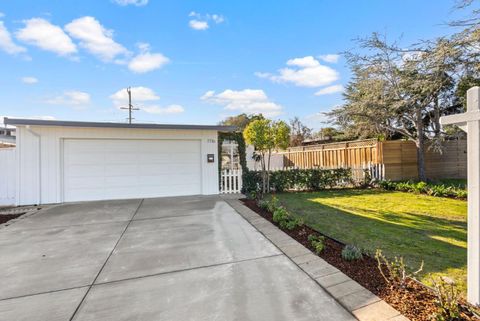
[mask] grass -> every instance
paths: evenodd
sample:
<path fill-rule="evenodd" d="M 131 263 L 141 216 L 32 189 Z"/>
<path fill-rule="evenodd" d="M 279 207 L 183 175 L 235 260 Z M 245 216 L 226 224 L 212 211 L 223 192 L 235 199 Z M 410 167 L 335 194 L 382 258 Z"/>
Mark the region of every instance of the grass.
<path fill-rule="evenodd" d="M 306 224 L 322 233 L 348 244 L 356 245 L 370 253 L 379 248 L 389 257 L 403 256 L 412 269 L 416 269 L 424 260 L 425 266 L 419 279 L 429 285 L 432 276 L 447 275 L 455 279 L 461 291 L 466 294 L 467 205 L 466 201 L 400 192 L 373 190 L 327 190 L 318 192 L 284 193 L 277 195 L 281 203 L 293 214 L 304 219 Z"/>

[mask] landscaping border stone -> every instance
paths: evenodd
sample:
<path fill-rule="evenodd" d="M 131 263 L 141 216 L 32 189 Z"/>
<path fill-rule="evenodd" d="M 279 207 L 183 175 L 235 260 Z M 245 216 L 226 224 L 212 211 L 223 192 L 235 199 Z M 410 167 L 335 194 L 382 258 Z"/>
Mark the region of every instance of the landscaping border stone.
<path fill-rule="evenodd" d="M 352 313 L 359 321 L 408 321 L 409 319 L 404 316 L 399 312 L 377 296 L 350 278 L 335 267 L 331 265 L 285 233 L 276 226 L 243 204 L 239 199 L 244 196 L 239 195 L 222 195 L 222 199 L 224 200 L 252 225 L 267 238 L 308 275 L 313 279 L 346 309 Z"/>

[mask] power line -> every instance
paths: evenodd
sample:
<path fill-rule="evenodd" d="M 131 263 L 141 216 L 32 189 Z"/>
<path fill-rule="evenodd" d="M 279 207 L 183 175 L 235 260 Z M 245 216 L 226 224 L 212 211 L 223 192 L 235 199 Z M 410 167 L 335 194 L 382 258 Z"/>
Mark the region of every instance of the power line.
<path fill-rule="evenodd" d="M 129 111 L 128 123 L 131 124 L 132 124 L 132 119 L 135 119 L 133 118 L 132 117 L 132 111 L 135 110 L 139 110 L 139 108 L 134 108 L 133 104 L 132 106 L 131 93 L 131 87 L 129 87 L 125 90 L 127 90 L 129 100 L 128 107 L 122 107 L 119 109 L 128 109 Z"/>

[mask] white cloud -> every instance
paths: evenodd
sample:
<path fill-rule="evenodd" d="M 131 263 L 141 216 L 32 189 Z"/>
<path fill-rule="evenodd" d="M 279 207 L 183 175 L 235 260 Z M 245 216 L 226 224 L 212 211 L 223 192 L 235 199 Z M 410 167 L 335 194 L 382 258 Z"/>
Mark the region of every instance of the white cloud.
<path fill-rule="evenodd" d="M 209 28 L 210 27 L 209 22 L 210 21 L 214 22 L 216 24 L 224 23 L 225 19 L 222 15 L 216 14 L 201 14 L 194 11 L 191 11 L 188 16 L 192 18 L 194 18 L 189 21 L 189 25 L 191 29 L 198 30 L 205 30 Z"/>
<path fill-rule="evenodd" d="M 143 6 L 148 4 L 149 0 L 111 0 L 115 3 L 122 6 L 132 5 L 139 6 Z"/>
<path fill-rule="evenodd" d="M 173 104 L 165 107 L 155 106 L 157 105 L 140 108 L 144 111 L 151 114 L 161 114 L 159 115 L 173 114 L 184 113 L 184 109 L 181 105 L 177 105 Z"/>
<path fill-rule="evenodd" d="M 208 91 L 200 98 L 205 101 L 223 106 L 225 110 L 229 110 L 238 112 L 253 113 L 260 113 L 270 117 L 276 116 L 282 113 L 282 106 L 270 101 L 269 99 L 263 90 L 255 89 L 246 89 L 237 91 L 228 89 L 216 95 L 214 91 Z"/>
<path fill-rule="evenodd" d="M 65 91 L 62 95 L 56 96 L 46 100 L 45 102 L 50 104 L 61 105 L 67 105 L 77 107 L 83 107 L 90 104 L 90 96 L 88 93 L 74 90 L 69 91 Z"/>
<path fill-rule="evenodd" d="M 220 24 L 220 23 L 224 22 L 224 18 L 222 15 L 214 14 L 213 14 L 212 13 L 211 18 L 215 23 Z"/>
<path fill-rule="evenodd" d="M 131 87 L 132 102 L 138 102 L 155 101 L 161 98 L 151 89 L 146 87 L 138 86 L 140 87 Z M 123 88 L 118 91 L 110 96 L 110 98 L 116 106 L 126 106 L 128 103 L 128 94 L 126 88 Z"/>
<path fill-rule="evenodd" d="M 343 92 L 344 89 L 342 85 L 333 85 L 321 89 L 314 94 L 317 96 L 332 94 L 342 92 Z"/>
<path fill-rule="evenodd" d="M 117 56 L 128 54 L 128 50 L 120 44 L 113 40 L 113 31 L 107 29 L 97 20 L 93 17 L 89 16 L 85 16 L 74 20 L 64 27 L 71 37 L 80 40 L 80 46 L 84 48 L 92 54 L 104 61 L 113 61 Z"/>
<path fill-rule="evenodd" d="M 153 105 L 143 105 L 143 103 L 156 101 L 160 99 L 160 98 L 151 88 L 139 86 L 140 87 L 131 87 L 132 103 L 135 107 L 139 108 L 146 113 L 164 115 L 172 114 L 176 114 L 184 112 L 184 108 L 180 105 L 176 104 L 169 105 L 165 107 L 160 106 L 155 104 Z M 116 108 L 128 106 L 128 94 L 126 88 L 124 88 L 109 96 Z M 142 103 L 142 105 L 137 105 L 137 103 Z"/>
<path fill-rule="evenodd" d="M 193 19 L 194 20 L 190 20 L 189 23 L 190 28 L 191 28 L 195 30 L 205 30 L 209 28 L 208 22 L 204 21 L 197 20 Z"/>
<path fill-rule="evenodd" d="M 6 17 L 4 16 L 6 15 L 2 12 L 0 12 L 0 18 Z"/>
<path fill-rule="evenodd" d="M 150 48 L 149 44 L 145 43 L 139 43 L 138 46 L 142 52 L 136 56 L 129 62 L 128 67 L 131 71 L 138 73 L 145 73 L 160 68 L 169 62 L 170 60 L 161 53 L 150 53 Z"/>
<path fill-rule="evenodd" d="M 20 46 L 14 43 L 11 37 L 10 33 L 4 25 L 3 21 L 0 21 L 0 49 L 4 51 L 9 54 L 17 54 L 21 53 L 26 52 L 26 48 Z"/>
<path fill-rule="evenodd" d="M 317 57 L 325 62 L 330 63 L 337 63 L 340 57 L 340 55 L 336 54 L 325 54 L 327 55 L 321 55 Z"/>
<path fill-rule="evenodd" d="M 22 77 L 21 79 L 23 83 L 28 84 L 34 84 L 38 83 L 38 79 L 34 77 L 30 76 L 25 76 L 27 77 Z"/>
<path fill-rule="evenodd" d="M 339 79 L 339 75 L 338 72 L 330 67 L 321 64 L 318 60 L 311 56 L 307 56 L 302 58 L 295 58 L 287 61 L 287 65 L 288 67 L 280 69 L 277 74 L 263 73 L 259 72 L 255 73 L 258 77 L 267 78 L 275 82 L 293 83 L 294 85 L 302 87 L 318 87 L 328 85 Z"/>
<path fill-rule="evenodd" d="M 76 47 L 68 35 L 59 27 L 42 18 L 34 18 L 24 21 L 25 27 L 17 31 L 16 34 L 17 39 L 40 48 L 44 50 L 53 52 L 62 55 L 68 55 L 76 53 L 77 51 Z"/>

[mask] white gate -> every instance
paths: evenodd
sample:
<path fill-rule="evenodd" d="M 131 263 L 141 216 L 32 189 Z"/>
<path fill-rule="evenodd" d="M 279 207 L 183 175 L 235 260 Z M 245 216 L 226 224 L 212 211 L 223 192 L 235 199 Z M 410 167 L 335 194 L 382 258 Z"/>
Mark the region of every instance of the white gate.
<path fill-rule="evenodd" d="M 241 193 L 242 185 L 242 171 L 239 169 L 226 169 L 221 171 L 220 178 L 220 193 L 224 194 Z"/>
<path fill-rule="evenodd" d="M 15 148 L 0 148 L 0 206 L 11 205 L 15 205 L 16 189 L 16 155 Z"/>

